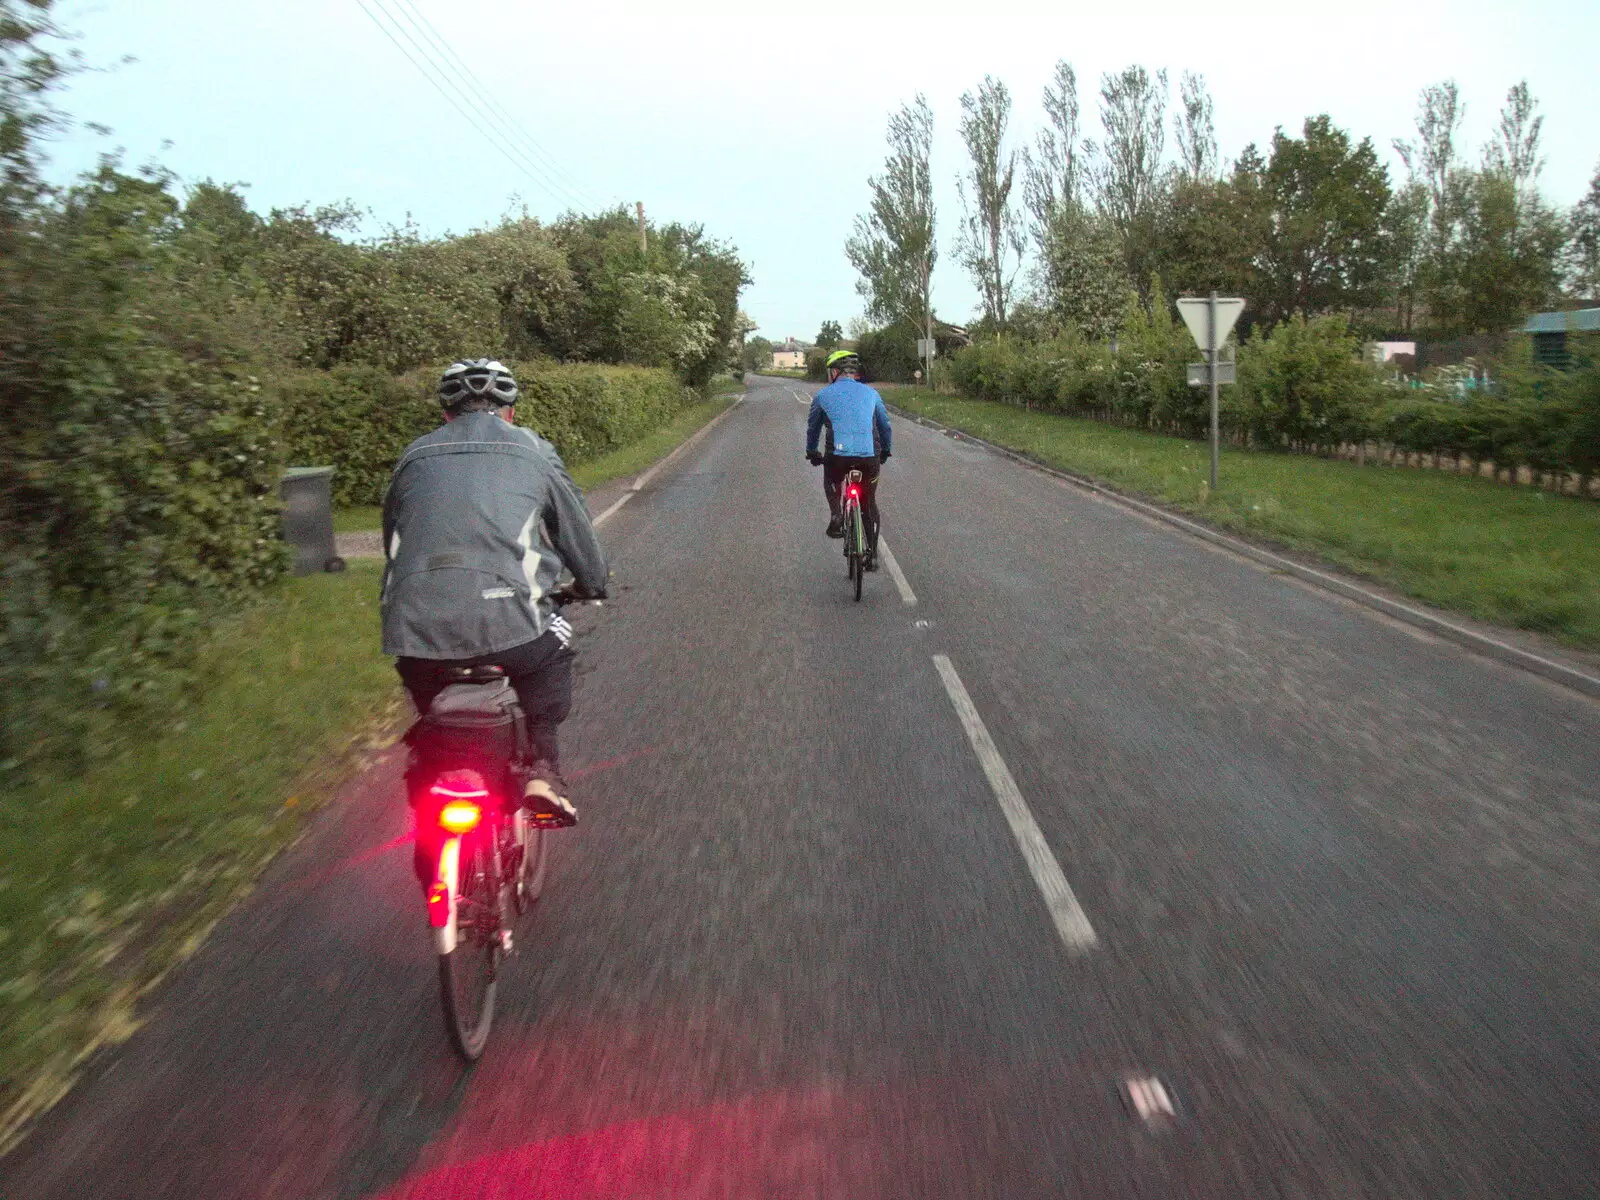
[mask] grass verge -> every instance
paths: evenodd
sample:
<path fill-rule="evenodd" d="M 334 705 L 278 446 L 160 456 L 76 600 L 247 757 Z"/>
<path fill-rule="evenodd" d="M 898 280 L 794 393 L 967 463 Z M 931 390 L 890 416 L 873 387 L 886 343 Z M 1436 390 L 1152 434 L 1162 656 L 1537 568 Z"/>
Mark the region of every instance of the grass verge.
<path fill-rule="evenodd" d="M 0 1149 L 13 1138 L 23 1122 L 63 1094 L 84 1058 L 95 1048 L 124 1039 L 135 1027 L 134 1004 L 164 973 L 195 950 L 217 919 L 248 891 L 267 862 L 302 830 L 305 819 L 398 720 L 404 703 L 391 668 L 377 646 L 376 565 L 354 563 L 346 573 L 285 580 L 257 605 L 220 625 L 201 656 L 209 684 L 204 703 L 188 707 L 163 736 L 77 778 L 9 796 L 0 807 L 0 1075 Z"/>
<path fill-rule="evenodd" d="M 1197 516 L 1220 527 L 1306 551 L 1428 603 L 1495 623 L 1546 633 L 1581 649 L 1600 650 L 1600 504 L 1473 478 L 1284 454 L 1222 450 L 1217 493 L 1208 495 L 1209 451 L 1207 444 L 1117 428 L 1095 422 L 937 394 L 925 389 L 882 387 L 884 399 L 902 409 Z"/>
<path fill-rule="evenodd" d="M 382 510 L 380 506 L 354 506 L 336 509 L 333 514 L 334 533 L 362 532 L 380 530 L 382 525 Z"/>
<path fill-rule="evenodd" d="M 622 477 L 640 472 L 671 450 L 728 407 L 745 388 L 728 376 L 713 381 L 708 399 L 685 410 L 670 422 L 639 440 L 573 469 L 572 476 L 581 489 L 589 490 Z M 334 514 L 335 533 L 374 531 L 381 529 L 382 511 L 377 505 L 337 509 Z"/>
<path fill-rule="evenodd" d="M 733 404 L 738 392 L 729 390 L 686 409 L 670 422 L 645 437 L 573 469 L 572 476 L 579 487 L 587 491 L 620 478 L 636 474 L 647 468 Z"/>

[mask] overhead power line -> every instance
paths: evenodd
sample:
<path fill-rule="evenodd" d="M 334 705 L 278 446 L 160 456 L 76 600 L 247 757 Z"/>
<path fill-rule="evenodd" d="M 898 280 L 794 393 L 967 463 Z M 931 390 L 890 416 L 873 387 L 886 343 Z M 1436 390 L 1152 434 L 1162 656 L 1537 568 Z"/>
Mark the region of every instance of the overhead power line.
<path fill-rule="evenodd" d="M 419 43 L 380 0 L 369 0 L 389 23 L 381 19 L 366 0 L 356 0 L 360 7 L 400 52 L 477 132 L 537 186 L 559 202 L 581 209 L 586 207 L 582 197 L 574 190 L 553 177 L 516 144 L 491 114 L 485 113 L 472 96 L 463 94 L 451 86 L 453 71 L 439 65 L 425 45 Z"/>
<path fill-rule="evenodd" d="M 480 80 L 480 71 L 468 65 L 422 11 L 414 0 L 393 0 L 408 16 L 419 32 L 426 31 L 454 64 L 460 76 L 490 110 L 502 120 L 502 130 L 516 134 L 517 143 L 535 158 L 559 181 L 580 197 L 592 203 L 592 199 L 578 181 L 560 165 Z"/>

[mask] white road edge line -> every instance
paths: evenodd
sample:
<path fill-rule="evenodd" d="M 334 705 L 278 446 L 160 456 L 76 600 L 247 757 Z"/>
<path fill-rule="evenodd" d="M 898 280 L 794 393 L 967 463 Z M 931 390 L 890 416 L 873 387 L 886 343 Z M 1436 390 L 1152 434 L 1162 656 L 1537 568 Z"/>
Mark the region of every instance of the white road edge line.
<path fill-rule="evenodd" d="M 638 476 L 630 485 L 624 494 L 591 522 L 597 529 L 637 494 L 663 469 L 710 433 L 712 429 L 744 402 L 745 396 L 741 395 L 734 403 L 693 434 L 654 465 Z"/>
<path fill-rule="evenodd" d="M 1061 939 L 1070 953 L 1082 953 L 1096 946 L 1097 939 L 1093 929 L 970 698 L 948 655 L 933 655 L 933 661 L 1015 837 L 1024 858 L 1042 894 Z"/>
<path fill-rule="evenodd" d="M 878 549 L 901 597 L 905 606 L 913 606 L 917 604 L 917 599 L 887 543 L 880 535 L 878 542 Z"/>
<path fill-rule="evenodd" d="M 638 493 L 629 490 L 593 520 L 592 525 L 597 528 L 603 524 Z"/>

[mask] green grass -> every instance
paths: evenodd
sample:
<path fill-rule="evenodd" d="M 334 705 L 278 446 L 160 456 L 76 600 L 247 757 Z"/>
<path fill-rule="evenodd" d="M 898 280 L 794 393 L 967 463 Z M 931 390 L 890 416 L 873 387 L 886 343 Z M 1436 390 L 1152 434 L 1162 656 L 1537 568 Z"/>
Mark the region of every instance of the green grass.
<path fill-rule="evenodd" d="M 336 509 L 333 514 L 334 533 L 364 532 L 380 530 L 382 526 L 382 510 L 380 506 L 355 506 Z"/>
<path fill-rule="evenodd" d="M 377 566 L 354 562 L 346 573 L 285 580 L 257 605 L 217 627 L 201 663 L 211 683 L 203 703 L 190 707 L 160 736 L 78 778 L 11 794 L 0 805 L 0 1147 L 23 1119 L 60 1095 L 87 1050 L 124 1037 L 133 1028 L 135 1000 L 167 970 L 195 949 L 215 921 L 250 888 L 266 862 L 299 833 L 307 813 L 315 809 L 402 712 L 401 692 L 377 641 Z"/>
<path fill-rule="evenodd" d="M 765 376 L 802 380 L 808 379 L 808 372 L 804 369 L 792 369 L 769 367 L 760 370 L 754 373 Z"/>
<path fill-rule="evenodd" d="M 712 397 L 683 411 L 671 422 L 639 440 L 573 469 L 572 476 L 579 487 L 587 491 L 617 479 L 639 473 L 673 449 L 731 405 L 738 393 L 730 390 Z"/>
<path fill-rule="evenodd" d="M 638 473 L 667 453 L 729 406 L 744 389 L 742 384 L 729 377 L 718 377 L 707 390 L 710 398 L 685 410 L 671 422 L 641 439 L 590 462 L 574 468 L 572 474 L 581 489 L 589 490 L 622 477 Z M 337 509 L 334 513 L 335 533 L 374 531 L 381 529 L 382 511 L 377 505 Z"/>
<path fill-rule="evenodd" d="M 1293 455 L 1223 449 L 1217 494 L 1206 495 L 1210 451 L 1205 443 L 1119 429 L 1100 423 L 935 394 L 924 389 L 883 387 L 885 400 L 911 412 L 1203 518 L 1214 525 L 1309 552 L 1434 605 L 1504 625 L 1547 633 L 1578 647 L 1600 651 L 1600 503 L 1466 477 Z"/>

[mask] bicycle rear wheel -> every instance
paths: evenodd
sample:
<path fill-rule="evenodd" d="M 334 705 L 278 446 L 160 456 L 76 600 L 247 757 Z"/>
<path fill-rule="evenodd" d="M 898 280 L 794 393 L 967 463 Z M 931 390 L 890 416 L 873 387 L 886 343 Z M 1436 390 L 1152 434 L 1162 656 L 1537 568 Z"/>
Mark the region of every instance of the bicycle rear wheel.
<path fill-rule="evenodd" d="M 858 505 L 852 512 L 852 532 L 851 536 L 854 547 L 853 559 L 855 563 L 854 586 L 854 598 L 858 603 L 861 599 L 864 577 L 865 546 L 864 529 L 861 510 Z"/>
<path fill-rule="evenodd" d="M 549 844 L 547 831 L 532 827 L 519 812 L 515 817 L 524 827 L 524 843 L 520 851 L 515 885 L 512 890 L 514 904 L 518 915 L 525 914 L 540 897 L 547 873 Z"/>
<path fill-rule="evenodd" d="M 457 938 L 453 951 L 439 955 L 439 975 L 446 1026 L 455 1047 L 466 1061 L 475 1061 L 484 1051 L 494 1016 L 500 948 L 499 891 L 498 873 L 484 838 L 463 841 L 456 910 Z"/>

